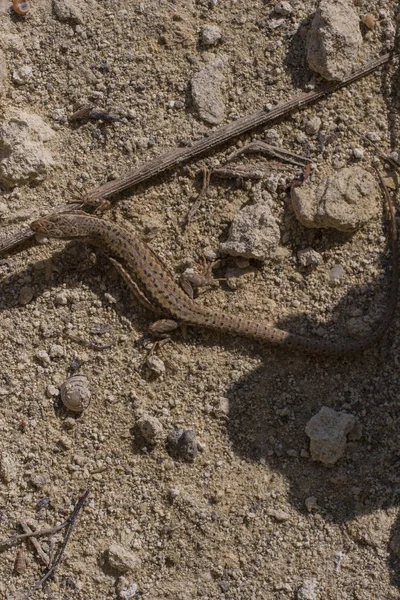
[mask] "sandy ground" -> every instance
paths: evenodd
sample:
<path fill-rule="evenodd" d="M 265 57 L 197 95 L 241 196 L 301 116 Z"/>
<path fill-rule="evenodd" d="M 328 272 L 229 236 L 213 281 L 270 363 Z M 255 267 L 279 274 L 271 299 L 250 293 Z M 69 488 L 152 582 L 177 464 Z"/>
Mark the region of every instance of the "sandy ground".
<path fill-rule="evenodd" d="M 0 262 L 0 418 L 2 469 L 0 484 L 0 539 L 17 532 L 19 519 L 32 519 L 41 528 L 55 525 L 65 519 L 84 490 L 91 490 L 56 577 L 36 598 L 88 600 L 126 598 L 153 600 L 229 599 L 378 600 L 399 598 L 399 534 L 397 517 L 399 492 L 399 320 L 395 319 L 388 334 L 374 348 L 346 360 L 308 356 L 192 328 L 159 351 L 167 370 L 158 377 L 143 365 L 147 354 L 143 341 L 152 316 L 134 300 L 106 258 L 81 245 L 57 242 L 25 248 Z M 0 36 L 13 34 L 21 39 L 25 54 L 5 53 L 10 76 L 8 91 L 0 100 L 2 116 L 11 108 L 40 115 L 56 132 L 49 145 L 56 165 L 42 183 L 0 190 L 7 211 L 0 221 L 1 236 L 9 234 L 78 193 L 125 172 L 129 168 L 185 141 L 199 139 L 211 129 L 199 119 L 190 102 L 190 80 L 213 52 L 226 60 L 225 122 L 292 96 L 313 80 L 304 59 L 304 32 L 317 3 L 293 0 L 293 13 L 276 28 L 272 2 L 250 1 L 105 1 L 80 3 L 82 24 L 56 19 L 49 0 L 33 0 L 26 19 L 11 17 L 8 2 L 1 1 Z M 238 278 L 235 291 L 225 284 L 199 294 L 207 306 L 277 323 L 281 328 L 316 336 L 322 327 L 335 340 L 347 340 L 349 319 L 361 316 L 373 324 L 386 311 L 391 258 L 385 249 L 386 221 L 384 213 L 353 236 L 303 228 L 295 218 L 283 187 L 274 197 L 282 235 L 279 255 Z M 200 190 L 199 161 L 188 169 L 179 169 L 124 194 L 107 216 L 144 236 L 173 272 L 178 273 L 224 240 L 233 217 L 258 189 L 254 183 L 216 180 L 194 223 L 185 229 L 181 224 Z M 389 90 L 397 85 L 397 70 L 391 66 L 274 126 L 283 147 L 312 157 L 320 173 L 355 162 L 351 149 L 365 145 L 342 123 L 378 133 L 385 153 L 397 147 L 396 98 Z M 348 442 L 344 457 L 330 469 L 310 459 L 305 424 L 323 405 L 354 414 L 362 426 L 362 439 Z M 194 430 L 201 450 L 192 464 L 170 456 L 163 442 L 152 448 L 139 447 L 131 431 L 143 413 L 157 417 L 166 433 L 177 427 Z M 0 552 L 0 598 L 20 598 L 45 571 L 30 545 L 25 546 L 26 569 L 15 574 L 16 546 Z M 396 26 L 396 2 L 376 0 L 355 2 L 359 15 L 378 10 L 378 25 L 363 39 L 362 60 L 371 60 L 387 50 L 387 23 Z M 88 377 L 93 402 L 80 416 L 69 413 L 61 406 L 56 390 L 77 368 Z M 120 116 L 121 121 L 68 123 L 76 104 L 89 101 Z M 117 542 L 138 558 L 137 566 L 122 576 L 108 563 L 107 550 Z M 300 269 L 295 254 L 309 245 L 322 254 L 323 262 L 314 270 Z M 221 27 L 223 42 L 207 51 L 199 43 L 199 32 L 209 23 Z M 315 114 L 321 118 L 325 141 L 304 134 L 305 122 Z M 267 171 L 287 180 L 299 174 L 299 169 L 265 161 Z M 18 86 L 10 74 L 22 64 L 34 67 L 32 78 Z M 347 274 L 339 287 L 329 285 L 329 269 L 340 263 Z M 70 334 L 101 343 L 113 340 L 117 343 L 101 350 L 70 340 Z M 23 287 L 33 290 L 33 299 L 24 306 L 18 302 Z M 232 151 L 232 147 L 206 158 L 210 166 Z M 366 146 L 362 166 L 371 164 L 371 150 Z M 105 325 L 109 332 L 102 336 L 90 332 Z M 235 262 L 221 263 L 219 277 Z"/>

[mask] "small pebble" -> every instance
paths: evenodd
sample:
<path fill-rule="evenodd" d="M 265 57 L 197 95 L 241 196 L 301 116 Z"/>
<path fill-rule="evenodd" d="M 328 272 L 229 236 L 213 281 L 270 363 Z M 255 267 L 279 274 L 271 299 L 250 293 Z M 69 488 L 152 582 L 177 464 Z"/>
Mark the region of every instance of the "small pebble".
<path fill-rule="evenodd" d="M 131 600 L 137 597 L 138 587 L 137 583 L 132 583 L 125 577 L 121 576 L 118 580 L 117 587 L 118 598 L 121 600 Z"/>
<path fill-rule="evenodd" d="M 341 264 L 336 264 L 330 269 L 329 274 L 330 283 L 333 285 L 339 284 L 345 275 L 345 271 Z"/>
<path fill-rule="evenodd" d="M 109 566 L 114 569 L 120 573 L 125 573 L 132 570 L 137 569 L 140 565 L 140 559 L 137 553 L 131 551 L 119 544 L 113 542 L 106 551 L 106 555 Z"/>
<path fill-rule="evenodd" d="M 14 82 L 19 85 L 23 85 L 28 82 L 31 78 L 33 74 L 33 68 L 30 66 L 26 65 L 20 67 L 16 70 L 13 72 L 12 77 Z"/>
<path fill-rule="evenodd" d="M 354 147 L 352 150 L 352 151 L 354 158 L 359 159 L 363 158 L 364 154 L 364 149 L 359 147 Z"/>
<path fill-rule="evenodd" d="M 318 116 L 314 116 L 309 119 L 305 122 L 305 130 L 308 136 L 309 135 L 314 135 L 318 134 L 319 130 L 320 130 L 322 121 L 321 120 Z"/>
<path fill-rule="evenodd" d="M 154 445 L 162 440 L 164 436 L 164 432 L 163 427 L 161 423 L 156 417 L 146 414 L 141 417 L 135 424 L 135 429 L 147 444 Z"/>
<path fill-rule="evenodd" d="M 37 474 L 38 475 L 32 475 L 30 479 L 30 483 L 34 488 L 39 489 L 37 490 L 42 489 L 45 485 L 47 481 L 45 476 Z"/>
<path fill-rule="evenodd" d="M 31 287 L 29 286 L 23 286 L 20 291 L 19 294 L 18 303 L 23 306 L 27 304 L 32 300 L 33 296 L 33 291 Z"/>
<path fill-rule="evenodd" d="M 64 291 L 57 293 L 54 299 L 54 301 L 55 305 L 59 306 L 63 306 L 67 304 L 68 303 L 68 299 L 67 295 L 65 291 Z"/>
<path fill-rule="evenodd" d="M 54 344 L 50 347 L 49 354 L 52 359 L 55 358 L 59 358 L 63 356 L 64 356 L 64 350 L 62 346 L 57 344 Z"/>
<path fill-rule="evenodd" d="M 315 251 L 313 248 L 309 247 L 302 250 L 298 251 L 297 255 L 298 259 L 300 265 L 304 267 L 311 266 L 318 266 L 323 261 L 322 255 Z"/>
<path fill-rule="evenodd" d="M 279 14 L 283 16 L 288 16 L 292 14 L 293 10 L 293 8 L 289 2 L 285 1 L 280 1 L 275 5 L 274 9 L 275 13 Z"/>
<path fill-rule="evenodd" d="M 197 455 L 198 449 L 195 439 L 195 433 L 191 430 L 175 429 L 168 435 L 167 442 L 167 446 L 170 453 L 177 458 L 180 458 L 189 462 L 193 462 Z"/>
<path fill-rule="evenodd" d="M 45 367 L 49 366 L 51 364 L 51 360 L 49 355 L 46 351 L 38 349 L 35 353 L 35 357 L 40 364 Z"/>
<path fill-rule="evenodd" d="M 13 458 L 9 455 L 4 452 L 2 452 L 0 456 L 0 480 L 4 482 L 7 485 L 11 483 L 15 479 L 17 475 L 17 470 L 16 465 Z"/>
<path fill-rule="evenodd" d="M 312 496 L 311 496 L 305 499 L 305 505 L 308 512 L 311 512 L 316 510 L 318 506 L 316 497 Z"/>
<path fill-rule="evenodd" d="M 285 522 L 289 520 L 290 519 L 290 515 L 286 512 L 281 510 L 275 509 L 268 509 L 267 514 L 275 519 L 276 521 L 281 522 Z"/>
<path fill-rule="evenodd" d="M 208 25 L 203 28 L 201 32 L 201 39 L 202 43 L 206 46 L 212 46 L 218 44 L 222 39 L 222 33 L 219 27 L 215 25 Z"/>

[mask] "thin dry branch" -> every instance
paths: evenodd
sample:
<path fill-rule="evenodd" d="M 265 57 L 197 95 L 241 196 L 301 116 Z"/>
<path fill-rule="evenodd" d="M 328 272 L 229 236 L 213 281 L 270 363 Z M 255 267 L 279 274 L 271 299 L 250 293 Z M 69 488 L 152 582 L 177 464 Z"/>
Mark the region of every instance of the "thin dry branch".
<path fill-rule="evenodd" d="M 279 104 L 270 111 L 263 109 L 220 127 L 209 135 L 194 143 L 190 147 L 178 148 L 170 150 L 128 172 L 122 177 L 99 186 L 88 191 L 81 202 L 60 207 L 56 212 L 64 212 L 92 206 L 98 207 L 106 199 L 124 190 L 154 177 L 164 172 L 209 152 L 252 130 L 268 125 L 297 110 L 301 109 L 370 74 L 387 63 L 392 55 L 386 54 L 355 71 L 342 81 L 328 83 L 320 89 L 299 94 L 288 101 Z M 28 228 L 0 242 L 0 256 L 34 237 L 33 233 Z"/>

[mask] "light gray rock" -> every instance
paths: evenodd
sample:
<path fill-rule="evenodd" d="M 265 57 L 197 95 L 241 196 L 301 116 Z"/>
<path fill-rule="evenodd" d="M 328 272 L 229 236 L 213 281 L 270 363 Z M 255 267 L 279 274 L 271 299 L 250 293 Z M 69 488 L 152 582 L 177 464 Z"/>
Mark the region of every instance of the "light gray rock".
<path fill-rule="evenodd" d="M 106 551 L 106 555 L 109 566 L 114 569 L 120 573 L 125 573 L 137 569 L 140 565 L 140 559 L 137 553 L 132 552 L 121 545 L 116 543 L 112 543 Z"/>
<path fill-rule="evenodd" d="M 317 579 L 306 579 L 301 586 L 297 591 L 297 600 L 317 600 Z"/>
<path fill-rule="evenodd" d="M 313 248 L 309 247 L 299 251 L 297 253 L 298 260 L 300 265 L 304 267 L 311 266 L 317 266 L 323 261 L 322 255 L 315 251 Z"/>
<path fill-rule="evenodd" d="M 290 3 L 284 0 L 279 2 L 275 5 L 274 9 L 275 13 L 279 14 L 283 16 L 288 16 L 292 14 L 293 10 L 293 8 Z"/>
<path fill-rule="evenodd" d="M 138 587 L 137 583 L 132 583 L 125 577 L 121 576 L 118 581 L 117 586 L 118 599 L 123 600 L 131 600 L 137 597 Z"/>
<path fill-rule="evenodd" d="M 9 187 L 26 183 L 30 181 L 39 182 L 45 179 L 54 162 L 50 152 L 46 149 L 44 144 L 51 139 L 54 134 L 53 130 L 38 116 L 19 111 L 6 114 L 0 129 L 0 182 Z"/>
<path fill-rule="evenodd" d="M 225 254 L 260 260 L 265 260 L 276 252 L 280 238 L 280 231 L 279 226 L 267 203 L 259 203 L 246 206 L 239 211 L 232 222 L 229 232 L 227 241 L 220 245 L 220 251 Z"/>
<path fill-rule="evenodd" d="M 208 47 L 213 46 L 219 43 L 222 39 L 222 34 L 221 30 L 218 26 L 214 25 L 207 25 L 202 29 L 201 34 L 201 41 L 203 45 Z"/>
<path fill-rule="evenodd" d="M 136 423 L 135 428 L 146 443 L 154 445 L 163 439 L 164 435 L 163 427 L 160 421 L 156 417 L 149 415 L 145 414 L 140 417 Z"/>
<path fill-rule="evenodd" d="M 216 58 L 204 66 L 199 72 L 194 75 L 191 81 L 191 90 L 193 103 L 201 119 L 206 122 L 213 125 L 221 123 L 224 117 L 225 111 L 225 107 L 223 95 L 223 88 L 225 83 L 224 66 L 224 61 L 220 58 Z"/>
<path fill-rule="evenodd" d="M 13 71 L 12 76 L 13 82 L 17 84 L 18 85 L 23 85 L 29 81 L 32 77 L 33 73 L 33 68 L 29 65 L 22 65 L 15 70 Z"/>
<path fill-rule="evenodd" d="M 61 21 L 70 21 L 77 24 L 83 24 L 83 17 L 81 9 L 78 0 L 53 0 L 53 10 L 56 17 Z"/>
<path fill-rule="evenodd" d="M 362 41 L 359 23 L 359 19 L 352 0 L 321 0 L 307 37 L 307 59 L 310 68 L 319 73 L 327 80 L 342 80 L 353 71 L 357 63 L 358 54 Z"/>
<path fill-rule="evenodd" d="M 313 460 L 319 461 L 328 466 L 335 464 L 343 455 L 345 451 L 347 439 L 347 434 L 355 427 L 356 419 L 354 415 L 342 412 L 337 412 L 329 407 L 323 406 L 317 414 L 313 416 L 307 424 L 305 430 L 310 440 L 310 452 Z"/>
<path fill-rule="evenodd" d="M 291 195 L 292 205 L 296 215 L 300 222 L 307 227 L 320 228 L 334 228 L 341 231 L 355 231 L 377 215 L 379 210 L 379 186 L 374 176 L 368 171 L 358 166 L 344 168 L 337 171 L 328 179 L 315 184 L 307 182 L 304 186 L 292 187 Z"/>

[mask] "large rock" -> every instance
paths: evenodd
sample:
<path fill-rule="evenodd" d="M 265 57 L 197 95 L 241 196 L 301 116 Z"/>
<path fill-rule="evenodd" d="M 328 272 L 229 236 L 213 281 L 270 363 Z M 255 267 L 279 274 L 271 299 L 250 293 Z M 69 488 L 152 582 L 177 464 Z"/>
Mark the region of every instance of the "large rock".
<path fill-rule="evenodd" d="M 231 225 L 229 232 L 227 241 L 220 245 L 220 249 L 223 253 L 235 256 L 241 256 L 247 258 L 253 258 L 259 260 L 264 260 L 274 254 L 279 243 L 280 237 L 280 231 L 278 223 L 272 213 L 268 203 L 260 203 L 246 206 L 237 213 Z"/>
<path fill-rule="evenodd" d="M 191 81 L 191 87 L 193 103 L 196 108 L 201 119 L 206 122 L 213 125 L 221 123 L 224 117 L 225 111 L 225 106 L 223 96 L 223 87 L 225 82 L 224 67 L 224 61 L 220 58 L 216 58 L 204 66 L 199 72 L 194 75 Z"/>
<path fill-rule="evenodd" d="M 341 231 L 355 231 L 379 213 L 379 196 L 380 192 L 378 183 L 372 173 L 358 166 L 344 168 L 335 172 L 331 177 L 316 184 L 308 182 L 302 186 L 292 188 L 291 195 L 292 205 L 296 215 L 300 222 L 307 227 L 320 228 L 334 228 Z"/>
<path fill-rule="evenodd" d="M 306 426 L 306 432 L 310 439 L 310 452 L 313 460 L 319 461 L 328 466 L 335 464 L 341 458 L 345 451 L 347 440 L 347 435 L 356 427 L 356 419 L 354 415 L 342 412 L 337 412 L 329 407 L 323 406 L 319 412 L 310 419 Z"/>
<path fill-rule="evenodd" d="M 53 130 L 38 116 L 19 111 L 10 113 L 6 116 L 0 128 L 0 182 L 9 187 L 26 183 L 30 181 L 39 182 L 45 179 L 54 161 L 49 151 L 45 148 L 45 144 L 54 134 Z"/>
<path fill-rule="evenodd" d="M 321 0 L 307 37 L 307 59 L 310 68 L 319 73 L 327 80 L 342 80 L 353 71 L 357 63 L 358 53 L 362 40 L 359 23 L 359 18 L 354 8 L 353 0 Z"/>

